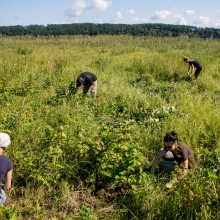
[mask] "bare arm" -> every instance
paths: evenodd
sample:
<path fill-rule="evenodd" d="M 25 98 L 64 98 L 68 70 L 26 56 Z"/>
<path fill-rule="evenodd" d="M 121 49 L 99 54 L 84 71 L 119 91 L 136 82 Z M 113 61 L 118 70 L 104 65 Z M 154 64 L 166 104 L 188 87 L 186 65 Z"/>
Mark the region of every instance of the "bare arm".
<path fill-rule="evenodd" d="M 89 87 L 88 92 L 90 92 L 92 90 L 93 86 L 93 84 Z"/>
<path fill-rule="evenodd" d="M 75 93 L 76 94 L 79 90 L 81 86 L 76 86 Z"/>
<path fill-rule="evenodd" d="M 183 162 L 184 165 L 183 170 L 180 174 L 179 172 L 178 180 L 183 180 L 181 179 L 185 178 L 186 174 L 187 176 L 188 170 L 188 166 L 189 162 L 188 159 Z"/>
<path fill-rule="evenodd" d="M 152 165 L 151 168 L 151 172 L 153 172 L 158 164 L 159 164 L 160 160 L 166 153 L 167 152 L 163 149 L 161 150 L 160 151 L 154 160 Z"/>
<path fill-rule="evenodd" d="M 192 65 L 188 64 L 188 76 L 192 70 Z"/>
<path fill-rule="evenodd" d="M 6 175 L 6 179 L 4 187 L 4 190 L 7 191 L 11 188 L 12 174 L 13 171 L 11 170 L 9 171 L 8 171 Z"/>

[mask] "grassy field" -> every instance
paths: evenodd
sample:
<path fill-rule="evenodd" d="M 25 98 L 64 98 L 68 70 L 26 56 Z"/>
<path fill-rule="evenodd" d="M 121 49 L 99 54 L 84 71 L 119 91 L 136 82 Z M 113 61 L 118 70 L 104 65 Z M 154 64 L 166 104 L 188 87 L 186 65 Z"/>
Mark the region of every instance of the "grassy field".
<path fill-rule="evenodd" d="M 8 196 L 7 204 L 0 208 L 0 219 L 63 219 L 67 220 L 74 219 L 177 219 L 220 219 L 220 54 L 220 41 L 182 38 L 154 38 L 119 36 L 103 36 L 91 37 L 80 36 L 57 38 L 53 37 L 37 38 L 28 37 L 0 38 L 0 128 L 1 132 L 8 132 L 12 138 L 12 143 L 6 154 L 14 163 L 13 187 Z M 180 139 L 191 147 L 199 163 L 199 169 L 193 172 L 178 186 L 168 191 L 164 187 L 171 177 L 150 173 L 149 168 L 153 159 L 163 144 L 163 137 L 166 132 L 174 129 L 179 135 Z M 90 96 L 82 97 L 81 92 L 73 97 L 68 97 L 68 85 L 83 71 L 92 71 L 98 76 L 98 89 L 97 98 L 93 100 Z M 184 55 L 197 60 L 204 66 L 203 71 L 197 80 L 190 79 L 187 75 L 187 65 L 181 60 Z"/>

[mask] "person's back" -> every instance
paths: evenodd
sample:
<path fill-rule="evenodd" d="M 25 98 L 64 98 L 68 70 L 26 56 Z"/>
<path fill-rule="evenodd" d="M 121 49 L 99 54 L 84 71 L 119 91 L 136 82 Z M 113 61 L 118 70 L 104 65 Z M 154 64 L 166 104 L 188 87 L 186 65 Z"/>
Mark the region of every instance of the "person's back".
<path fill-rule="evenodd" d="M 92 93 L 90 94 L 94 97 L 96 96 L 97 88 L 97 79 L 96 75 L 90 72 L 83 72 L 77 77 L 76 82 L 76 89 L 75 93 L 77 93 L 77 92 L 81 86 L 82 84 L 83 86 L 83 93 L 84 95 L 88 93 Z"/>
<path fill-rule="evenodd" d="M 84 80 L 82 84 L 85 85 L 90 85 L 97 80 L 97 79 L 96 75 L 90 72 L 82 72 L 78 77 L 77 79 L 80 77 L 84 78 Z"/>
<path fill-rule="evenodd" d="M 190 60 L 189 63 L 189 64 L 194 66 L 195 68 L 200 69 L 202 70 L 202 66 L 201 65 L 198 61 L 194 60 Z"/>
<path fill-rule="evenodd" d="M 193 153 L 189 146 L 183 143 L 179 143 L 179 145 L 176 150 L 176 151 L 173 152 L 174 157 L 176 162 L 178 162 L 178 164 L 180 164 L 186 160 L 189 160 L 189 168 L 191 168 L 195 165 L 195 161 Z"/>
<path fill-rule="evenodd" d="M 11 160 L 2 155 L 0 155 L 0 183 L 2 182 L 3 178 L 6 174 L 6 173 L 12 169 L 12 164 Z"/>

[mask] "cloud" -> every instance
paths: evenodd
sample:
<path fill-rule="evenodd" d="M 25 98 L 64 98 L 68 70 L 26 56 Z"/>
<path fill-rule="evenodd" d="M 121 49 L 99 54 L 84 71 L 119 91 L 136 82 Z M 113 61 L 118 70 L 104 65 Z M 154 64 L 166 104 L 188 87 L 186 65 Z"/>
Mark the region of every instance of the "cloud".
<path fill-rule="evenodd" d="M 188 24 L 187 23 L 184 16 L 180 14 L 176 13 L 172 15 L 172 18 L 175 20 L 176 24 L 184 25 Z"/>
<path fill-rule="evenodd" d="M 156 12 L 155 13 L 150 19 L 153 20 L 161 20 L 172 19 L 174 20 L 176 24 L 186 25 L 187 22 L 186 21 L 184 15 L 177 13 L 173 11 L 165 10 Z"/>
<path fill-rule="evenodd" d="M 86 4 L 85 0 L 74 0 L 74 1 L 70 8 L 66 10 L 65 14 L 68 18 L 72 18 L 80 16 L 86 8 L 87 7 Z"/>
<path fill-rule="evenodd" d="M 171 11 L 165 10 L 163 11 L 159 11 L 155 12 L 155 14 L 150 18 L 153 20 L 164 20 L 169 17 L 172 13 Z"/>
<path fill-rule="evenodd" d="M 130 9 L 126 12 L 130 15 L 134 15 L 135 14 L 135 10 L 134 9 Z"/>
<path fill-rule="evenodd" d="M 101 11 L 106 11 L 109 6 L 111 5 L 111 1 L 107 0 L 92 0 L 93 3 L 95 8 Z"/>
<path fill-rule="evenodd" d="M 119 10 L 116 14 L 116 19 L 119 19 L 117 20 L 122 19 L 122 14 Z"/>
<path fill-rule="evenodd" d="M 195 14 L 195 11 L 193 10 L 186 10 L 184 13 L 185 16 L 191 16 Z"/>
<path fill-rule="evenodd" d="M 209 25 L 211 22 L 209 18 L 209 17 L 200 16 L 199 19 L 194 21 L 193 24 L 204 25 Z"/>
<path fill-rule="evenodd" d="M 94 9 L 101 11 L 106 11 L 107 9 L 111 4 L 111 0 L 74 0 L 71 6 L 65 11 L 65 15 L 67 18 L 74 19 L 77 17 L 79 17 L 85 10 Z"/>
<path fill-rule="evenodd" d="M 220 20 L 216 20 L 215 22 L 214 20 L 214 25 L 216 26 L 220 26 Z"/>

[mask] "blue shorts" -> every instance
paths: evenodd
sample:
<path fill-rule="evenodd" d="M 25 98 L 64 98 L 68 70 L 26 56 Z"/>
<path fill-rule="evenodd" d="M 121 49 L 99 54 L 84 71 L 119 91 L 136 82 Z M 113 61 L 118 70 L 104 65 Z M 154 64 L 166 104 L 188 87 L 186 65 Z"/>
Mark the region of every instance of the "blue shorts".
<path fill-rule="evenodd" d="M 170 172 L 174 171 L 175 167 L 175 162 L 171 161 L 164 161 L 166 160 L 162 161 L 159 163 L 159 171 L 161 172 L 168 173 L 172 173 Z"/>

